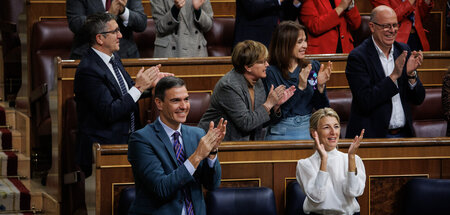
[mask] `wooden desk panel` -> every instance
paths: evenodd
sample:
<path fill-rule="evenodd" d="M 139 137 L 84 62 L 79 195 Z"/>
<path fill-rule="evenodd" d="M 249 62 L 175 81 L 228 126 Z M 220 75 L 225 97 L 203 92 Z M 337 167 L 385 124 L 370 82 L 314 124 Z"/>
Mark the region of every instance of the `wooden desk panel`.
<path fill-rule="evenodd" d="M 365 192 L 358 200 L 361 207 L 361 214 L 383 214 L 383 212 L 396 213 L 396 197 L 401 186 L 413 177 L 441 178 L 450 178 L 450 138 L 408 138 L 406 139 L 365 139 L 358 151 L 358 155 L 363 159 L 367 175 Z M 224 142 L 220 148 L 219 158 L 222 166 L 222 187 L 262 186 L 273 188 L 279 214 L 283 214 L 285 205 L 285 191 L 288 183 L 295 180 L 296 162 L 300 159 L 308 157 L 313 153 L 311 141 L 260 141 L 256 142 Z M 128 186 L 133 180 L 129 164 L 126 159 L 127 145 L 107 145 L 103 146 L 97 145 L 96 155 L 97 159 L 97 172 L 98 176 L 96 180 L 98 185 L 96 193 L 100 193 L 97 207 L 100 211 L 96 214 L 110 214 L 114 200 L 114 196 L 118 195 L 121 186 Z M 344 153 L 348 148 L 351 140 L 342 140 L 339 147 Z M 384 201 L 379 201 L 382 195 Z M 126 174 L 118 174 L 119 171 Z"/>

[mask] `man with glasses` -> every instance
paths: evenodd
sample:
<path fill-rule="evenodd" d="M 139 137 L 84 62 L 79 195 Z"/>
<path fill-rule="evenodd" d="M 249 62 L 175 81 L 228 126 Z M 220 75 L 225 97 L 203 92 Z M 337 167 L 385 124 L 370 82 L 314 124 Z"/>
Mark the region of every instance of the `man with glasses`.
<path fill-rule="evenodd" d="M 385 5 L 390 7 L 394 9 L 398 18 L 398 22 L 402 22 L 402 26 L 399 27 L 397 39 L 398 42 L 407 43 L 412 50 L 417 50 L 430 51 L 430 46 L 426 36 L 426 31 L 423 26 L 423 21 L 425 17 L 429 14 L 432 9 L 434 5 L 433 0 L 371 0 L 371 4 L 375 7 L 381 5 Z"/>
<path fill-rule="evenodd" d="M 350 53 L 347 60 L 346 74 L 353 98 L 350 119 L 347 129 L 346 138 L 352 138 L 360 133 L 361 129 L 365 129 L 365 137 L 370 138 L 392 138 L 409 137 L 414 136 L 414 132 L 412 128 L 412 120 L 410 104 L 418 105 L 423 102 L 425 95 L 425 90 L 417 75 L 416 69 L 423 63 L 423 55 L 421 51 L 411 51 L 407 44 L 401 43 L 395 41 L 400 26 L 395 12 L 392 8 L 382 5 L 372 10 L 369 25 L 372 35 Z"/>
<path fill-rule="evenodd" d="M 82 27 L 86 20 L 86 17 L 92 14 L 100 12 L 113 14 L 113 15 L 117 16 L 117 22 L 121 30 L 122 37 L 120 40 L 120 50 L 118 53 L 121 58 L 139 58 L 139 54 L 138 49 L 133 37 L 133 32 L 142 32 L 146 29 L 147 23 L 147 18 L 141 0 L 66 0 L 66 12 L 70 29 L 75 35 L 74 41 L 69 59 L 81 59 L 89 47 L 87 40 L 87 33 L 83 31 Z"/>
<path fill-rule="evenodd" d="M 79 64 L 75 75 L 74 86 L 75 99 L 77 104 L 78 130 L 77 139 L 77 150 L 76 161 L 87 177 L 91 175 L 92 169 L 92 143 L 109 144 L 126 144 L 130 133 L 138 129 L 139 123 L 139 113 L 137 101 L 141 96 L 144 91 L 155 86 L 159 79 L 170 74 L 159 72 L 160 65 L 154 66 L 144 71 L 144 67 L 139 71 L 134 82 L 125 70 L 117 53 L 122 35 L 118 25 L 113 14 L 102 12 L 89 16 L 86 21 L 84 27 L 89 38 L 90 47 Z"/>

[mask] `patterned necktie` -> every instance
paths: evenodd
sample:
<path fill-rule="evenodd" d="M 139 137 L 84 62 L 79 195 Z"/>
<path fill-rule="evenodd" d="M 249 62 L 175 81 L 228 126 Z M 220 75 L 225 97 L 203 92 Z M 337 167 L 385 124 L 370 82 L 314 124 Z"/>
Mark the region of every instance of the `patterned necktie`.
<path fill-rule="evenodd" d="M 127 92 L 127 90 L 122 76 L 118 66 L 114 58 L 111 58 L 110 61 L 113 67 L 113 69 L 118 80 L 122 95 L 126 94 Z M 130 118 L 131 120 L 130 124 L 130 128 L 131 132 L 134 132 L 135 130 L 135 119 L 134 112 L 132 112 Z"/>
<path fill-rule="evenodd" d="M 106 0 L 105 5 L 105 10 L 108 11 L 111 5 L 112 0 Z"/>
<path fill-rule="evenodd" d="M 183 147 L 179 140 L 180 133 L 177 131 L 175 131 L 172 136 L 173 136 L 173 145 L 176 155 L 178 165 L 182 166 L 186 158 L 183 150 Z M 186 215 L 194 215 L 193 206 L 191 199 L 190 193 L 188 189 L 184 188 L 183 189 L 186 211 Z"/>

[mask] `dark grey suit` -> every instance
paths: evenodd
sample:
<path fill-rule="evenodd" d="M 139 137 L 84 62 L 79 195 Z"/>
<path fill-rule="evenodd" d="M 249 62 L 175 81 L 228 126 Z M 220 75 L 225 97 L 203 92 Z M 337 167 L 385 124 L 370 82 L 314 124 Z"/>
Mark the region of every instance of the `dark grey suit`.
<path fill-rule="evenodd" d="M 66 5 L 66 12 L 69 24 L 69 27 L 76 36 L 75 42 L 73 44 L 70 59 L 80 59 L 90 46 L 86 41 L 77 34 L 81 29 L 85 21 L 87 16 L 100 12 L 105 12 L 105 8 L 101 0 L 67 0 Z M 144 11 L 141 0 L 128 0 L 126 6 L 129 10 L 129 20 L 127 26 L 125 27 L 122 20 L 119 15 L 117 22 L 121 30 L 123 36 L 120 41 L 120 49 L 118 53 L 121 58 L 139 58 L 139 54 L 137 46 L 133 38 L 133 31 L 140 32 L 145 30 L 147 23 L 147 17 Z"/>
<path fill-rule="evenodd" d="M 244 76 L 233 69 L 218 81 L 213 92 L 210 105 L 200 121 L 198 126 L 202 128 L 206 131 L 208 130 L 210 121 L 214 121 L 215 125 L 219 122 L 220 118 L 228 120 L 226 136 L 225 135 L 224 141 L 244 141 L 249 140 L 251 135 L 254 135 L 256 140 L 259 139 L 263 139 L 265 134 L 262 132 L 263 124 L 270 120 L 270 116 L 269 114 L 262 105 L 266 100 L 266 93 L 262 81 L 258 80 L 254 87 L 255 107 L 252 111 L 251 101 L 247 83 Z"/>

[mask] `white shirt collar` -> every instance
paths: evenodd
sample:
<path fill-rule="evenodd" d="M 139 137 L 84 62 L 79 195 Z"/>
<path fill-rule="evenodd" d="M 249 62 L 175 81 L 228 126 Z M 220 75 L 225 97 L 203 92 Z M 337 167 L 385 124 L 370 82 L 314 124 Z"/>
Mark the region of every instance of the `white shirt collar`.
<path fill-rule="evenodd" d="M 180 133 L 180 137 L 182 137 L 181 127 L 181 123 L 176 130 L 173 129 L 168 126 L 164 123 L 162 121 L 159 116 L 158 118 L 159 122 L 160 122 L 169 138 L 172 139 L 172 136 L 175 131 L 178 131 Z"/>
<path fill-rule="evenodd" d="M 383 52 L 379 47 L 375 41 L 373 37 L 373 36 L 372 34 L 372 39 L 375 46 L 377 52 L 380 58 L 381 56 L 388 57 L 386 56 L 385 56 Z M 392 46 L 389 53 L 389 58 L 387 59 L 392 59 L 393 57 L 394 50 L 394 46 L 392 44 Z"/>
<path fill-rule="evenodd" d="M 91 46 L 92 50 L 94 50 L 105 63 L 106 65 L 110 64 L 110 61 L 113 56 L 113 55 L 110 56 L 92 47 Z"/>

